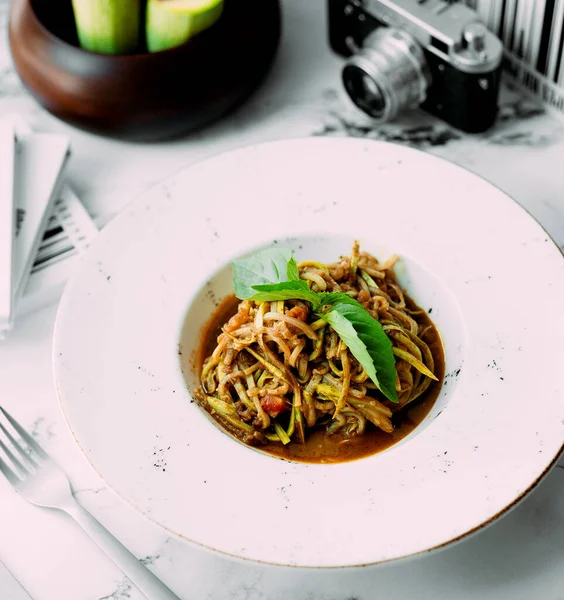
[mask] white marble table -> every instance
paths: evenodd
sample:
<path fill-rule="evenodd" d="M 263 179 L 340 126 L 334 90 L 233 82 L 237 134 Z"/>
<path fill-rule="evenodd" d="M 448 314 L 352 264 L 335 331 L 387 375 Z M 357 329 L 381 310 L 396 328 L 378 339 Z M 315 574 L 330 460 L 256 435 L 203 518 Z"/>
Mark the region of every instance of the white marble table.
<path fill-rule="evenodd" d="M 366 600 L 380 596 L 389 600 L 468 599 L 556 600 L 564 598 L 564 460 L 560 462 L 532 494 L 511 513 L 482 532 L 448 549 L 406 562 L 357 570 L 315 571 L 283 569 L 236 561 L 181 542 L 171 537 L 118 498 L 93 471 L 70 437 L 58 406 L 52 382 L 50 348 L 56 305 L 20 320 L 9 340 L 0 344 L 0 402 L 11 410 L 69 473 L 78 497 L 109 529 L 184 599 Z M 536 217 L 563 248 L 564 244 L 564 207 L 563 188 L 564 126 L 509 89 L 503 91 L 501 116 L 498 125 L 487 134 L 469 137 L 418 111 L 391 126 L 373 127 L 350 106 L 339 88 L 339 60 L 326 48 L 324 0 L 284 0 L 285 34 L 278 58 L 267 82 L 245 106 L 219 124 L 186 139 L 168 144 L 136 145 L 104 139 L 72 129 L 43 112 L 25 92 L 11 66 L 6 37 L 8 2 L 0 0 L 0 115 L 17 110 L 40 129 L 68 133 L 74 150 L 67 177 L 101 227 L 128 202 L 164 177 L 204 157 L 245 144 L 278 138 L 317 135 L 352 135 L 407 143 L 461 164 L 503 188 Z M 21 580 L 35 600 L 136 600 L 143 597 L 67 517 L 27 505 L 0 477 L 0 557 Z M 533 417 L 536 402 L 542 411 L 542 398 L 531 398 Z M 0 600 L 8 599 L 0 581 Z"/>

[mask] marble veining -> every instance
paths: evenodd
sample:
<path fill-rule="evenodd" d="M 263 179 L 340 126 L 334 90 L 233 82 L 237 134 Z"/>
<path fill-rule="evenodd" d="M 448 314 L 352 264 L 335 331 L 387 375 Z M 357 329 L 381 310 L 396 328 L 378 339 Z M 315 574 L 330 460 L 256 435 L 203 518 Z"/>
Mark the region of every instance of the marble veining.
<path fill-rule="evenodd" d="M 421 125 L 410 127 L 383 128 L 360 123 L 350 120 L 336 112 L 332 111 L 328 113 L 326 121 L 320 130 L 314 131 L 313 136 L 337 135 L 403 143 L 416 147 L 423 148 L 430 146 L 442 146 L 454 140 L 462 140 L 462 134 L 446 127 L 442 124 L 430 125 Z"/>
<path fill-rule="evenodd" d="M 398 124 L 374 124 L 358 111 L 351 107 L 351 103 L 335 90 L 326 90 L 323 94 L 323 101 L 325 112 L 321 118 L 323 124 L 311 133 L 316 136 L 345 136 L 379 140 L 404 144 L 421 149 L 430 149 L 473 139 L 496 145 L 545 147 L 562 140 L 562 125 L 555 123 L 549 131 L 539 131 L 534 127 L 536 119 L 546 116 L 545 110 L 534 101 L 520 96 L 515 97 L 516 92 L 506 88 L 500 104 L 498 121 L 492 129 L 484 133 L 475 135 L 466 135 L 433 116 L 419 112 L 400 117 Z"/>
<path fill-rule="evenodd" d="M 562 191 L 562 157 L 564 153 L 564 126 L 511 86 L 504 86 L 497 125 L 490 132 L 471 137 L 418 110 L 389 125 L 374 125 L 352 107 L 339 88 L 338 65 L 326 46 L 323 0 L 284 1 L 285 30 L 282 48 L 270 78 L 248 103 L 224 121 L 188 139 L 166 144 L 135 145 L 103 139 L 71 128 L 47 114 L 33 102 L 16 75 L 9 56 L 6 31 L 9 1 L 0 0 L 0 116 L 18 110 L 39 129 L 70 134 L 74 151 L 67 177 L 101 227 L 132 199 L 177 170 L 213 154 L 258 141 L 311 135 L 349 136 L 392 141 L 423 149 L 466 166 L 507 191 L 540 221 L 564 252 L 564 201 Z M 234 600 L 371 600 L 376 592 L 389 600 L 507 600 L 561 600 L 564 587 L 564 463 L 563 459 L 531 495 L 508 515 L 472 538 L 443 551 L 403 563 L 351 571 L 308 571 L 274 568 L 220 556 L 173 538 L 116 496 L 84 459 L 68 432 L 52 386 L 50 352 L 55 305 L 21 320 L 7 342 L 0 342 L 0 396 L 2 404 L 29 428 L 34 436 L 68 472 L 78 499 L 183 599 Z M 139 600 L 144 597 L 67 518 L 29 505 L 0 480 L 0 558 L 12 569 L 35 600 Z M 438 464 L 448 468 L 449 455 L 438 456 Z M 146 453 L 151 460 L 154 452 L 151 444 Z"/>
<path fill-rule="evenodd" d="M 115 600 L 132 599 L 132 591 L 133 587 L 131 582 L 127 579 L 123 579 L 122 581 L 118 582 L 116 589 L 110 594 L 99 597 L 98 600 Z"/>
<path fill-rule="evenodd" d="M 53 421 L 47 424 L 44 417 L 39 417 L 32 423 L 30 431 L 31 435 L 41 444 L 45 443 L 45 441 L 49 440 L 55 437 L 56 435 L 55 431 L 58 425 L 58 421 Z"/>
<path fill-rule="evenodd" d="M 81 488 L 77 489 L 73 488 L 73 492 L 75 496 L 81 494 L 85 494 L 85 493 L 97 495 L 101 492 L 106 491 L 109 489 L 105 486 L 101 486 L 103 487 L 95 488 Z"/>

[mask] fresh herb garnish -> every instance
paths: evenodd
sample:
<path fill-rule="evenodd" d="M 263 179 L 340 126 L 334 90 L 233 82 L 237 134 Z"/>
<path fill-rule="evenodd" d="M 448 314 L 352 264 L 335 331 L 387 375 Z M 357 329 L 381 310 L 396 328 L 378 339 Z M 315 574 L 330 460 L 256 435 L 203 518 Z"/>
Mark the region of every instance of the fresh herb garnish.
<path fill-rule="evenodd" d="M 389 400 L 397 403 L 395 360 L 391 342 L 379 322 L 370 315 L 362 305 L 349 295 L 339 292 L 312 292 L 307 282 L 299 279 L 298 268 L 290 250 L 278 248 L 261 251 L 245 259 L 239 259 L 233 262 L 235 295 L 242 300 L 248 299 L 259 302 L 298 299 L 311 303 L 313 312 L 328 323 L 336 332 L 365 370 L 372 381 Z"/>
<path fill-rule="evenodd" d="M 353 355 L 365 369 L 370 378 L 386 397 L 394 402 L 398 402 L 395 386 L 396 378 L 395 361 L 391 342 L 379 322 L 370 315 L 362 305 L 346 303 L 333 306 L 331 310 L 325 314 L 319 314 L 320 317 L 327 321 L 347 346 Z"/>
<path fill-rule="evenodd" d="M 240 299 L 248 299 L 256 293 L 256 286 L 275 284 L 292 281 L 300 281 L 297 266 L 290 250 L 282 248 L 270 248 L 257 253 L 246 259 L 238 259 L 232 263 L 234 274 L 234 289 L 236 296 Z"/>
<path fill-rule="evenodd" d="M 257 302 L 293 299 L 298 299 L 307 301 L 311 303 L 315 306 L 317 301 L 317 294 L 309 289 L 307 282 L 301 280 L 297 281 L 289 281 L 276 284 L 262 285 L 252 286 L 256 292 L 249 298 Z"/>

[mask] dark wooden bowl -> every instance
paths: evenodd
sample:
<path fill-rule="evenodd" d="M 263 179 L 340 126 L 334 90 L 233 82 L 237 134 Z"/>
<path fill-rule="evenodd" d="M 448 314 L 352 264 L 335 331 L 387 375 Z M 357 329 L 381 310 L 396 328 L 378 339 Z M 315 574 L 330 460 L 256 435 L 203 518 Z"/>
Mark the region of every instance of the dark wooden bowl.
<path fill-rule="evenodd" d="M 16 69 L 24 84 L 42 106 L 57 117 L 76 126 L 101 134 L 139 141 L 152 141 L 170 139 L 200 128 L 216 120 L 245 100 L 259 84 L 270 67 L 279 42 L 281 23 L 279 0 L 225 0 L 224 13 L 217 23 L 182 46 L 161 52 L 113 56 L 88 52 L 77 47 L 75 29 L 70 0 L 13 0 L 9 28 L 10 47 Z"/>

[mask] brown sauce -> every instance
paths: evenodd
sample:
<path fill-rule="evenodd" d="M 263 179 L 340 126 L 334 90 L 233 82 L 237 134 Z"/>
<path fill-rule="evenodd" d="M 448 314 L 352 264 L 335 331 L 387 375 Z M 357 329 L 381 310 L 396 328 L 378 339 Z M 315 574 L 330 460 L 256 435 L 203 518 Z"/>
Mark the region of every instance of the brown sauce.
<path fill-rule="evenodd" d="M 258 449 L 276 456 L 293 461 L 312 463 L 333 463 L 350 461 L 372 455 L 388 448 L 407 436 L 424 420 L 438 397 L 444 378 L 445 364 L 443 349 L 439 334 L 427 314 L 417 316 L 419 323 L 432 326 L 425 338 L 433 356 L 435 365 L 434 372 L 439 381 L 432 383 L 423 395 L 404 409 L 393 416 L 392 421 L 395 427 L 393 433 L 386 433 L 368 422 L 364 434 L 350 438 L 337 434 L 327 435 L 324 429 L 310 431 L 304 445 L 294 442 L 285 446 L 280 443 L 272 442 Z M 202 330 L 201 342 L 194 363 L 198 376 L 205 360 L 214 350 L 223 325 L 236 313 L 239 301 L 234 295 L 230 295 L 221 302 Z M 416 304 L 406 296 L 407 305 L 411 309 L 417 308 Z"/>

